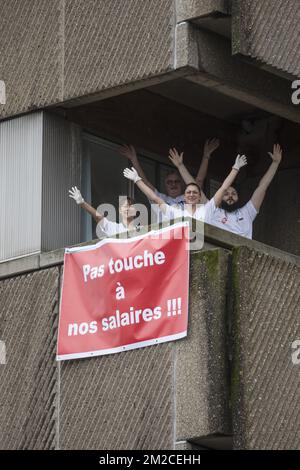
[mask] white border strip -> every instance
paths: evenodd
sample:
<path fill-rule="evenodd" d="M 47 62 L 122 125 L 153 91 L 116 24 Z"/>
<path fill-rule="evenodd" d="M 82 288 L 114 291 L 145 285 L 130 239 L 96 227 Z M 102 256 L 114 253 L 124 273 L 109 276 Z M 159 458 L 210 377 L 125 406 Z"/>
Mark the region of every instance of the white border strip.
<path fill-rule="evenodd" d="M 98 242 L 93 245 L 89 245 L 81 247 L 65 248 L 65 254 L 84 251 L 90 251 L 98 248 L 108 243 L 129 243 L 145 238 L 153 236 L 151 235 L 157 236 L 162 233 L 180 228 L 189 226 L 189 221 L 181 221 L 183 222 L 178 222 L 174 224 L 160 229 L 156 229 L 141 235 L 134 237 L 121 239 L 113 238 L 107 238 Z"/>
<path fill-rule="evenodd" d="M 77 353 L 62 355 L 57 355 L 55 360 L 60 361 L 74 359 L 92 357 L 113 354 L 121 352 L 140 348 L 150 346 L 161 343 L 172 341 L 183 338 L 187 336 L 187 330 L 183 331 L 183 332 L 172 335 L 140 342 L 135 343 L 117 347 L 116 348 L 108 349 L 93 351 L 82 353 Z"/>

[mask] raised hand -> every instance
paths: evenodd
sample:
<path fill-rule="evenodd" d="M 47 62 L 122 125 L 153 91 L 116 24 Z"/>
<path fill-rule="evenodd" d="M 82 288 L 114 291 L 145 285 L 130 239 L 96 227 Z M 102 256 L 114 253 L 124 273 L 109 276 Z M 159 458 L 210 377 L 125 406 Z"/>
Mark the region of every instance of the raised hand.
<path fill-rule="evenodd" d="M 272 152 L 268 152 L 269 156 L 272 158 L 273 162 L 275 162 L 279 164 L 282 158 L 282 150 L 279 144 L 275 144 L 273 147 L 273 154 Z"/>
<path fill-rule="evenodd" d="M 133 181 L 135 183 L 141 180 L 142 179 L 138 174 L 136 170 L 132 167 L 131 170 L 128 168 L 124 169 L 123 173 L 124 177 L 128 179 Z"/>
<path fill-rule="evenodd" d="M 125 144 L 119 148 L 119 153 L 131 161 L 132 163 L 136 161 L 137 159 L 137 157 L 135 149 L 133 146 L 134 145 L 127 145 Z"/>
<path fill-rule="evenodd" d="M 79 189 L 75 186 L 74 188 L 73 186 L 71 190 L 69 190 L 69 196 L 75 200 L 75 201 L 78 205 L 84 203 L 84 200 Z"/>
<path fill-rule="evenodd" d="M 232 168 L 238 171 L 244 166 L 247 165 L 247 159 L 245 155 L 238 155 Z"/>
<path fill-rule="evenodd" d="M 211 138 L 213 139 L 207 139 L 205 142 L 204 146 L 204 150 L 203 154 L 204 158 L 205 158 L 209 159 L 212 153 L 219 147 L 220 143 L 219 139 L 215 138 Z"/>
<path fill-rule="evenodd" d="M 182 152 L 179 154 L 177 150 L 174 147 L 172 150 L 172 147 L 169 151 L 169 158 L 174 165 L 175 167 L 179 168 L 183 163 L 183 152 Z"/>

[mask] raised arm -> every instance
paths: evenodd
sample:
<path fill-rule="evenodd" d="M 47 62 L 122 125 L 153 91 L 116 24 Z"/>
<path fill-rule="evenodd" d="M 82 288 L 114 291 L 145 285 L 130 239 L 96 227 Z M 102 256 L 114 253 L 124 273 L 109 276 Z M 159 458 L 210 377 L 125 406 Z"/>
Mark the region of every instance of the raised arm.
<path fill-rule="evenodd" d="M 101 221 L 104 217 L 104 215 L 99 213 L 99 212 L 87 203 L 84 200 L 79 189 L 76 186 L 69 190 L 69 196 L 73 199 L 74 199 L 77 204 L 78 205 L 88 212 L 94 219 L 97 223 Z"/>
<path fill-rule="evenodd" d="M 196 177 L 196 181 L 197 183 L 200 187 L 202 189 L 207 173 L 208 168 L 209 160 L 213 152 L 218 148 L 220 144 L 219 139 L 215 138 L 211 138 L 213 139 L 207 139 L 204 146 L 202 161 L 201 162 L 198 173 Z"/>
<path fill-rule="evenodd" d="M 269 152 L 268 153 L 272 159 L 272 162 L 269 168 L 260 181 L 258 186 L 254 192 L 252 196 L 251 201 L 258 212 L 265 197 L 267 188 L 268 188 L 275 175 L 282 158 L 282 150 L 279 144 L 275 144 L 273 148 L 273 153 Z"/>
<path fill-rule="evenodd" d="M 183 162 L 183 151 L 179 154 L 177 150 L 175 148 L 171 148 L 169 151 L 169 159 L 178 170 L 181 176 L 185 183 L 186 184 L 193 183 L 197 184 L 194 178 L 189 172 L 185 166 Z"/>
<path fill-rule="evenodd" d="M 169 158 L 175 167 L 177 168 L 185 183 L 185 184 L 194 183 L 198 185 L 197 181 L 195 179 L 190 173 L 185 166 L 183 162 L 183 151 L 179 154 L 177 150 L 174 148 L 169 150 Z M 202 190 L 201 191 L 201 198 L 200 203 L 204 205 L 207 201 L 206 197 Z"/>
<path fill-rule="evenodd" d="M 166 206 L 166 204 L 163 199 L 162 199 L 158 196 L 156 194 L 148 185 L 144 183 L 142 179 L 138 174 L 135 168 L 132 167 L 131 169 L 127 168 L 123 171 L 123 175 L 128 179 L 134 182 L 138 187 L 145 195 L 148 199 L 149 199 L 155 204 L 159 205 L 160 209 L 164 210 L 164 206 Z"/>
<path fill-rule="evenodd" d="M 136 170 L 138 174 L 143 180 L 153 191 L 156 189 L 152 183 L 148 180 L 141 166 L 136 153 L 135 148 L 131 145 L 126 145 L 124 144 L 120 149 L 120 154 L 124 156 L 131 161 L 131 162 L 133 166 Z"/>
<path fill-rule="evenodd" d="M 241 155 L 238 155 L 233 166 L 231 171 L 224 181 L 222 185 L 215 194 L 214 196 L 214 200 L 216 207 L 220 206 L 224 195 L 227 190 L 233 183 L 240 169 L 247 164 L 247 160 L 245 155 L 239 156 Z"/>

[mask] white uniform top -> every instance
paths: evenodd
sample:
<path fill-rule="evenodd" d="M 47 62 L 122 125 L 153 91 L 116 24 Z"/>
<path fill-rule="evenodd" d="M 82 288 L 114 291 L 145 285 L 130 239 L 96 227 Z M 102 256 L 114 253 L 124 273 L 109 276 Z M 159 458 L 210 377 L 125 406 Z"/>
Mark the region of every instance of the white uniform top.
<path fill-rule="evenodd" d="M 128 231 L 128 227 L 123 224 L 124 223 L 119 223 L 113 222 L 104 217 L 99 223 L 101 229 L 107 237 L 114 236 L 118 234 L 123 233 Z M 139 226 L 135 226 L 129 229 L 133 230 L 135 230 L 134 229 L 138 231 L 141 227 Z"/>
<path fill-rule="evenodd" d="M 175 198 L 173 198 L 163 193 L 161 193 L 155 189 L 155 192 L 157 196 L 158 196 L 166 202 L 166 204 L 170 205 L 171 206 L 182 206 L 183 209 L 184 203 L 184 196 L 183 194 L 178 196 Z"/>
<path fill-rule="evenodd" d="M 184 207 L 184 196 L 183 194 L 174 198 L 171 197 L 163 193 L 161 193 L 157 190 L 155 188 L 155 194 L 163 200 L 168 205 L 177 207 L 179 209 L 183 209 Z M 163 214 L 160 210 L 158 205 L 154 204 L 150 201 L 151 205 L 151 208 L 154 212 L 156 216 L 156 221 L 155 219 L 154 223 L 158 223 L 164 220 Z"/>
<path fill-rule="evenodd" d="M 208 201 L 206 204 L 197 204 L 197 206 L 196 210 L 192 216 L 185 206 L 184 205 L 182 209 L 177 206 L 172 206 L 166 205 L 165 212 L 161 211 L 163 215 L 163 219 L 166 220 L 178 218 L 190 217 L 195 219 L 197 220 L 204 221 L 205 219 L 206 207 L 208 205 Z"/>
<path fill-rule="evenodd" d="M 245 205 L 239 209 L 232 212 L 228 212 L 223 209 L 216 207 L 215 202 L 213 197 L 206 205 L 205 220 L 206 223 L 213 225 L 225 230 L 235 233 L 239 235 L 247 238 L 252 239 L 252 230 L 253 222 L 258 213 L 253 204 L 251 200 Z"/>

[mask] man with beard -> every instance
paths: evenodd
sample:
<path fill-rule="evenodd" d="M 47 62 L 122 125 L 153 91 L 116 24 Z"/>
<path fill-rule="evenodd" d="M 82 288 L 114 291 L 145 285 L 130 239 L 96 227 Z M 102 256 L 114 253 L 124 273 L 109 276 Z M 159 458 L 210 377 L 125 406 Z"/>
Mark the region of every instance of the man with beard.
<path fill-rule="evenodd" d="M 269 168 L 260 181 L 250 200 L 244 206 L 240 207 L 239 202 L 239 198 L 237 190 L 232 185 L 232 181 L 226 179 L 223 184 L 206 206 L 205 222 L 218 227 L 232 232 L 250 239 L 252 239 L 252 230 L 253 222 L 258 213 L 266 194 L 267 189 L 274 177 L 282 158 L 282 150 L 278 143 L 273 148 L 273 153 L 269 152 L 272 162 Z M 234 165 L 232 171 L 239 171 Z"/>
<path fill-rule="evenodd" d="M 212 206 L 212 200 L 201 205 L 201 189 L 189 174 L 188 171 L 185 177 L 193 180 L 187 182 L 184 194 L 184 207 L 180 208 L 169 205 L 161 198 L 143 181 L 134 167 L 130 168 L 132 169 L 126 168 L 123 173 L 126 178 L 134 182 L 143 193 L 147 196 L 149 200 L 157 206 L 160 212 L 164 215 L 167 220 L 170 219 L 190 217 L 200 221 L 206 221 L 206 209 L 208 206 Z M 238 155 L 235 161 L 235 163 L 230 173 L 225 180 L 222 186 L 218 192 L 229 188 L 233 182 L 241 168 L 247 164 L 247 161 L 245 155 Z M 183 155 L 179 155 L 176 153 L 171 159 L 176 166 L 183 165 Z"/>

